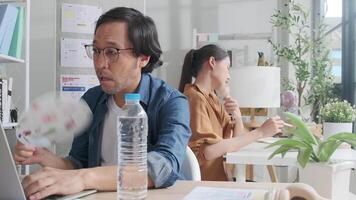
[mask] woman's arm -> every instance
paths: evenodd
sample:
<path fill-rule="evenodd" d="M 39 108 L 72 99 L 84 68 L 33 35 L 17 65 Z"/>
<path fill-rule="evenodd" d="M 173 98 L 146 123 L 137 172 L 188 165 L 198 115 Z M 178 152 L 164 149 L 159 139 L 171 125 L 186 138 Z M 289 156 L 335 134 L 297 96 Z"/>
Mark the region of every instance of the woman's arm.
<path fill-rule="evenodd" d="M 238 151 L 238 150 L 247 145 L 255 141 L 260 138 L 273 136 L 275 134 L 281 131 L 284 122 L 277 116 L 278 117 L 271 118 L 265 121 L 261 127 L 252 131 L 251 131 L 246 134 L 238 135 L 235 137 L 228 139 L 224 139 L 219 142 L 218 143 L 206 146 L 204 150 L 203 149 L 204 156 L 206 160 L 210 160 L 215 159 L 222 156 L 228 152 Z"/>

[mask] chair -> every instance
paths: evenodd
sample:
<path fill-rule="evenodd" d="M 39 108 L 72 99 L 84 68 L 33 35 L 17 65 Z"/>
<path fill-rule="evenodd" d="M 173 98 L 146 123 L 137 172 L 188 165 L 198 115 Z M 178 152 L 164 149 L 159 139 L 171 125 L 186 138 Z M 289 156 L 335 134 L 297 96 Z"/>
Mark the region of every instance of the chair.
<path fill-rule="evenodd" d="M 201 181 L 201 176 L 199 164 L 195 155 L 189 147 L 187 145 L 186 152 L 186 156 L 184 161 L 182 167 L 181 171 L 183 175 L 186 180 Z"/>

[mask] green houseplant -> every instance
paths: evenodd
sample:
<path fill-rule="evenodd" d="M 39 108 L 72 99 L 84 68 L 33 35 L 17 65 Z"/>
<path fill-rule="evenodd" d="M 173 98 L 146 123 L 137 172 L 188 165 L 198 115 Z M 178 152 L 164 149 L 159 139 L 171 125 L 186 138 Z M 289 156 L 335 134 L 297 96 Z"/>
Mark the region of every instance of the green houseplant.
<path fill-rule="evenodd" d="M 340 145 L 344 142 L 348 143 L 352 146 L 356 147 L 356 134 L 345 132 L 339 133 L 330 137 L 326 140 L 322 141 L 314 136 L 310 131 L 306 123 L 302 121 L 299 117 L 291 113 L 285 113 L 290 122 L 294 127 L 292 128 L 288 128 L 288 132 L 292 134 L 293 138 L 283 139 L 278 141 L 271 144 L 266 148 L 269 148 L 275 146 L 280 146 L 270 155 L 269 159 L 273 158 L 275 155 L 280 154 L 283 156 L 290 150 L 297 150 L 298 152 L 297 160 L 301 167 L 305 167 L 309 161 L 327 163 L 331 156 Z"/>
<path fill-rule="evenodd" d="M 285 113 L 293 127 L 287 130 L 292 134 L 292 138 L 280 140 L 269 145 L 267 148 L 279 146 L 270 156 L 269 159 L 279 154 L 281 154 L 283 158 L 289 150 L 297 150 L 297 161 L 299 164 L 299 181 L 310 185 L 322 196 L 332 199 L 347 199 L 349 192 L 350 176 L 351 170 L 354 166 L 354 163 L 348 161 L 339 163 L 335 162 L 329 162 L 330 158 L 339 146 L 344 142 L 349 144 L 354 147 L 356 146 L 356 134 L 348 132 L 342 132 L 329 137 L 326 140 L 322 141 L 314 136 L 310 131 L 305 123 L 297 116 L 291 113 Z"/>
<path fill-rule="evenodd" d="M 328 138 L 336 133 L 343 132 L 351 132 L 352 130 L 352 123 L 356 118 L 356 111 L 355 106 L 353 106 L 345 100 L 344 101 L 338 100 L 333 100 L 332 102 L 328 103 L 324 106 L 322 108 L 320 114 L 320 116 L 323 122 L 323 132 L 324 138 Z"/>
<path fill-rule="evenodd" d="M 335 100 L 331 102 L 326 104 L 321 110 L 320 115 L 321 119 L 326 122 L 345 123 L 349 123 L 353 122 L 356 118 L 356 111 L 355 106 L 353 106 L 345 100 L 341 101 L 339 100 Z"/>
<path fill-rule="evenodd" d="M 295 75 L 294 80 L 284 80 L 283 85 L 289 85 L 283 89 L 295 91 L 297 93 L 298 101 L 298 113 L 302 115 L 301 110 L 306 105 L 310 105 L 311 107 L 310 115 L 305 116 L 311 116 L 311 120 L 318 122 L 320 122 L 320 120 L 316 118 L 319 116 L 320 108 L 328 102 L 331 98 L 335 98 L 336 94 L 331 73 L 331 62 L 329 56 L 329 50 L 326 37 L 326 25 L 322 22 L 315 29 L 311 27 L 310 16 L 309 10 L 308 10 L 302 5 L 291 0 L 284 5 L 287 9 L 277 10 L 271 17 L 271 24 L 275 27 L 283 31 L 286 31 L 291 39 L 288 45 L 279 44 L 278 42 L 269 41 L 275 53 L 279 59 L 283 58 L 294 67 Z"/>

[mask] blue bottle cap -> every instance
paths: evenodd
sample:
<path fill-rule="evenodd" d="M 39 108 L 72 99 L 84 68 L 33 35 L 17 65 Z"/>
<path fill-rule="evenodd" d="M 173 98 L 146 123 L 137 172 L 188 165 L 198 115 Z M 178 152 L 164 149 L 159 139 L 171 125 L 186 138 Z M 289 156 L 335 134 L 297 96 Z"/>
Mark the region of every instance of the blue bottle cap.
<path fill-rule="evenodd" d="M 125 96 L 125 101 L 130 100 L 140 100 L 140 94 L 136 93 L 126 93 Z"/>

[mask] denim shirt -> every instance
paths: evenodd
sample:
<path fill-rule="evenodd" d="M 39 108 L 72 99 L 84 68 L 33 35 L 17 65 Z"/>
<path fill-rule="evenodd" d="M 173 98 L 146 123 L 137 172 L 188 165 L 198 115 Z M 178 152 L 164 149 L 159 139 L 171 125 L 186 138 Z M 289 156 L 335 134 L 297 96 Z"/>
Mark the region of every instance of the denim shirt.
<path fill-rule="evenodd" d="M 172 186 L 177 179 L 181 179 L 180 171 L 185 155 L 186 147 L 191 134 L 189 116 L 189 106 L 186 97 L 177 90 L 171 88 L 161 80 L 153 78 L 150 74 L 143 74 L 137 91 L 141 96 L 140 104 L 146 111 L 148 118 L 148 164 L 148 173 L 157 188 Z M 107 104 L 109 95 L 104 92 L 99 85 L 87 91 L 82 97 L 88 104 L 93 114 L 92 122 L 86 131 L 74 139 L 68 158 L 78 168 L 86 168 L 100 166 L 101 162 L 101 146 L 103 122 L 108 109 Z"/>

